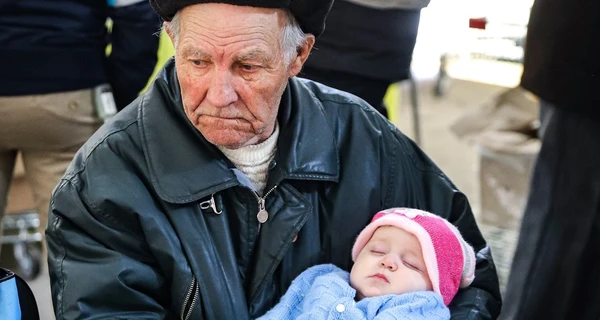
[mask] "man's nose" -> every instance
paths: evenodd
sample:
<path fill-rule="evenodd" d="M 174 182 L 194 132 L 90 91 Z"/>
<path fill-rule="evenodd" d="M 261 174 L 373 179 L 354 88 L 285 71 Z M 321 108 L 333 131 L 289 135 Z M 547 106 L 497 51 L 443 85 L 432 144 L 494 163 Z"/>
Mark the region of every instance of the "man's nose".
<path fill-rule="evenodd" d="M 383 268 L 385 268 L 391 271 L 393 271 L 397 270 L 397 263 L 394 258 L 389 255 L 385 255 L 380 262 L 380 266 Z"/>
<path fill-rule="evenodd" d="M 233 79 L 231 72 L 227 71 L 216 70 L 216 71 L 213 75 L 213 79 L 207 93 L 207 99 L 210 104 L 216 107 L 225 107 L 236 101 L 237 101 L 238 97 L 232 83 Z"/>

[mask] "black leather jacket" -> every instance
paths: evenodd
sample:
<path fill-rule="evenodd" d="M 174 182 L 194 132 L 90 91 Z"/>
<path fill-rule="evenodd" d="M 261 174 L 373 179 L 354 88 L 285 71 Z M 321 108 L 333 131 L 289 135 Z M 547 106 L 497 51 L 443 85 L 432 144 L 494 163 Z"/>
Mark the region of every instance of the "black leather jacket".
<path fill-rule="evenodd" d="M 476 278 L 471 287 L 460 291 L 450 307 L 454 319 L 495 319 L 501 309 L 497 276 L 490 252 L 476 225 L 467 200 L 435 165 L 407 138 L 372 108 L 348 95 L 310 81 L 292 78 L 282 98 L 278 119 L 280 133 L 275 160 L 271 164 L 265 198 L 269 219 L 260 228 L 256 218 L 259 208 L 257 196 L 237 180 L 231 163 L 193 127 L 184 114 L 172 60 L 165 67 L 149 90 L 97 132 L 78 153 L 53 195 L 47 236 L 54 308 L 58 319 L 102 318 L 119 319 L 246 319 L 260 316 L 275 304 L 294 278 L 309 266 L 321 263 L 333 263 L 348 271 L 351 267 L 350 251 L 356 236 L 378 210 L 398 206 L 421 208 L 438 214 L 455 223 L 478 253 Z"/>

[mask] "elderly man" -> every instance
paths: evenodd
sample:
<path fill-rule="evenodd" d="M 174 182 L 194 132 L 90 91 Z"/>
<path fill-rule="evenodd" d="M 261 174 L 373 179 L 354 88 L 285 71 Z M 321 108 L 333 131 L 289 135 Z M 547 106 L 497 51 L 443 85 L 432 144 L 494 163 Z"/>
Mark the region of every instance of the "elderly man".
<path fill-rule="evenodd" d="M 467 201 L 440 170 L 408 139 L 374 109 L 357 98 L 310 81 L 296 78 L 309 54 L 316 37 L 321 33 L 331 1 L 319 0 L 186 0 L 152 0 L 153 7 L 166 21 L 165 26 L 176 48 L 175 60 L 168 63 L 147 92 L 97 132 L 80 151 L 53 195 L 50 223 L 47 232 L 54 307 L 58 319 L 91 318 L 164 319 L 246 319 L 261 316 L 274 305 L 300 272 L 318 263 L 333 263 L 348 271 L 351 266 L 351 249 L 356 236 L 378 210 L 393 206 L 415 207 L 435 212 L 455 223 L 478 253 L 476 278 L 472 286 L 459 292 L 450 307 L 454 319 L 493 319 L 499 314 L 500 296 L 495 268 L 487 246 L 478 229 Z"/>

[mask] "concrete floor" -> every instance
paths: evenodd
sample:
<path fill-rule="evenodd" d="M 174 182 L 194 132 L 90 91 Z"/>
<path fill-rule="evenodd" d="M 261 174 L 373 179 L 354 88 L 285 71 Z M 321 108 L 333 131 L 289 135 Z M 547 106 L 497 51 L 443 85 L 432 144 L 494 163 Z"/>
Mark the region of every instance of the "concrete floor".
<path fill-rule="evenodd" d="M 432 80 L 425 80 L 418 83 L 418 96 L 419 100 L 422 132 L 421 146 L 425 151 L 449 177 L 459 189 L 467 195 L 477 216 L 479 209 L 479 200 L 477 178 L 477 168 L 478 158 L 474 147 L 468 145 L 461 141 L 449 131 L 449 125 L 464 113 L 477 108 L 486 100 L 503 91 L 501 87 L 466 81 L 453 80 L 447 94 L 442 98 L 437 98 L 432 95 Z M 499 229 L 492 226 L 480 225 L 486 238 L 491 245 L 500 273 L 501 283 L 505 282 L 514 245 L 515 233 Z M 29 282 L 36 295 L 43 320 L 53 320 L 47 269 L 45 267 L 41 276 Z M 401 106 L 398 112 L 399 118 L 396 123 L 404 133 L 411 137 L 414 137 L 411 111 L 407 91 L 405 87 L 401 91 Z"/>

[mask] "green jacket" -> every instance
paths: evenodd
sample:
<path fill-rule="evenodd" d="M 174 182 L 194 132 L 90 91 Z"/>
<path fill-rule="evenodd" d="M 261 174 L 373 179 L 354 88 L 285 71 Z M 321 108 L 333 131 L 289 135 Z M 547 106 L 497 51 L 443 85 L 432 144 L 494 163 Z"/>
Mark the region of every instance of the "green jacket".
<path fill-rule="evenodd" d="M 259 210 L 258 197 L 239 181 L 231 163 L 193 127 L 184 114 L 173 61 L 169 61 L 147 92 L 100 129 L 78 153 L 53 194 L 47 235 L 51 284 L 57 319 L 245 319 L 258 317 L 274 306 L 296 276 L 309 267 L 320 263 L 332 263 L 346 270 L 351 268 L 351 248 L 357 235 L 377 211 L 391 207 L 414 207 L 437 213 L 455 223 L 478 254 L 476 279 L 470 287 L 459 292 L 450 307 L 454 319 L 491 319 L 497 317 L 501 305 L 497 276 L 490 252 L 477 227 L 467 200 L 446 177 L 414 144 L 374 110 L 354 97 L 310 81 L 292 78 L 282 98 L 278 119 L 280 133 L 275 160 L 271 163 L 266 191 L 273 189 L 265 198 L 269 218 L 260 228 L 256 217 Z M 213 198 L 215 211 L 209 206 Z"/>

